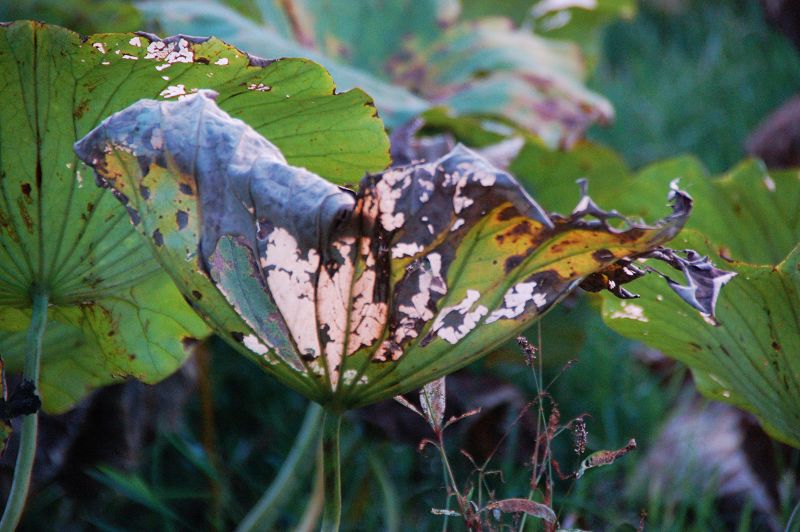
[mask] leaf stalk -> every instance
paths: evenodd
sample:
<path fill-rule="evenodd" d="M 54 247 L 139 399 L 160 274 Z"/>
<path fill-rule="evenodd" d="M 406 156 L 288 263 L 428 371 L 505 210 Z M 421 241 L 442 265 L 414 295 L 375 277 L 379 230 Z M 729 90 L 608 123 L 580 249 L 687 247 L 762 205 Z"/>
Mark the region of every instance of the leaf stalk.
<path fill-rule="evenodd" d="M 249 532 L 270 530 L 275 521 L 280 514 L 280 508 L 293 493 L 297 484 L 305 475 L 303 474 L 313 461 L 311 457 L 317 448 L 320 422 L 323 415 L 323 408 L 314 402 L 310 402 L 300 429 L 288 456 L 275 479 L 261 498 L 254 506 L 237 528 L 237 532 Z"/>
<path fill-rule="evenodd" d="M 0 532 L 11 532 L 16 529 L 22 515 L 29 490 L 32 471 L 36 452 L 38 429 L 38 413 L 25 415 L 22 424 L 19 447 L 12 484 L 0 524 Z M 35 290 L 32 296 L 32 314 L 31 323 L 28 330 L 27 345 L 23 378 L 33 383 L 38 393 L 42 350 L 42 345 L 47 322 L 48 296 L 44 290 Z"/>
<path fill-rule="evenodd" d="M 322 446 L 323 450 L 323 469 L 325 500 L 321 532 L 335 532 L 339 530 L 341 518 L 341 478 L 340 455 L 340 436 L 341 414 L 326 410 L 323 420 Z"/>

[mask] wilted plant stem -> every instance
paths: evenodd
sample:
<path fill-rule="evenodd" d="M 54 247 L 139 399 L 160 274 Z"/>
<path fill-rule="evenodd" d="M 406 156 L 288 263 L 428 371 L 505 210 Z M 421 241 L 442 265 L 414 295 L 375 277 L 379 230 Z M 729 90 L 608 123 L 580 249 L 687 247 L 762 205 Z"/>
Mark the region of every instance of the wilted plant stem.
<path fill-rule="evenodd" d="M 299 432 L 292 446 L 290 454 L 284 462 L 278 474 L 268 489 L 247 515 L 237 528 L 237 532 L 248 532 L 266 530 L 270 530 L 274 522 L 280 514 L 279 508 L 293 493 L 295 485 L 304 477 L 303 472 L 308 469 L 308 464 L 313 463 L 311 457 L 317 447 L 319 432 L 319 424 L 323 414 L 323 409 L 317 403 L 311 402 L 307 408 L 305 416 Z"/>
<path fill-rule="evenodd" d="M 341 515 L 341 479 L 340 456 L 340 435 L 341 415 L 327 410 L 324 415 L 322 440 L 323 456 L 324 481 L 325 501 L 321 532 L 334 532 L 339 530 Z"/>
<path fill-rule="evenodd" d="M 25 415 L 23 420 L 19 446 L 12 484 L 4 512 L 0 524 L 0 532 L 11 532 L 17 527 L 23 512 L 29 489 L 31 476 L 36 450 L 38 427 L 38 413 Z M 23 374 L 23 379 L 32 381 L 38 394 L 42 346 L 47 320 L 48 296 L 44 291 L 37 291 L 33 295 L 32 317 L 28 332 L 25 362 Z"/>

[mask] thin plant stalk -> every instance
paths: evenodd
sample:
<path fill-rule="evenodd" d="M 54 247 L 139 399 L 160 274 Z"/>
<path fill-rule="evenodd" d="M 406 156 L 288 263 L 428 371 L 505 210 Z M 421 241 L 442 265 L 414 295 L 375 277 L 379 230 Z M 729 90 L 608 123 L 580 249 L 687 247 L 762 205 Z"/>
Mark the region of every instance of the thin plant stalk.
<path fill-rule="evenodd" d="M 211 503 L 208 510 L 209 520 L 217 530 L 221 530 L 223 526 L 224 490 L 218 474 L 221 470 L 222 466 L 216 443 L 216 426 L 214 412 L 214 400 L 210 369 L 212 353 L 207 342 L 202 342 L 196 347 L 195 355 L 199 371 L 198 390 L 201 407 L 201 442 L 215 475 L 208 475 L 209 487 L 211 495 Z"/>
<path fill-rule="evenodd" d="M 274 522 L 280 514 L 279 509 L 293 493 L 297 483 L 306 475 L 302 474 L 314 460 L 310 459 L 318 444 L 319 429 L 320 421 L 323 415 L 323 409 L 317 403 L 311 402 L 307 408 L 306 413 L 299 432 L 292 446 L 292 450 L 269 488 L 251 510 L 237 528 L 237 532 L 251 532 L 271 529 Z"/>
<path fill-rule="evenodd" d="M 316 530 L 323 511 L 325 497 L 324 488 L 324 470 L 322 448 L 321 443 L 318 448 L 313 488 L 303 515 L 295 531 L 296 532 L 312 532 Z"/>
<path fill-rule="evenodd" d="M 324 489 L 325 495 L 323 518 L 321 532 L 335 532 L 339 530 L 342 506 L 341 495 L 340 439 L 341 414 L 332 411 L 328 411 L 324 414 L 322 436 L 323 462 Z"/>
<path fill-rule="evenodd" d="M 530 490 L 527 499 L 532 501 L 535 494 L 535 487 L 539 481 L 539 476 L 536 471 L 539 465 L 538 462 L 540 437 L 539 439 L 538 434 L 543 430 L 547 430 L 547 420 L 544 414 L 544 404 L 542 399 L 544 390 L 543 383 L 543 354 L 542 335 L 541 320 L 537 324 L 537 346 L 539 355 L 537 358 L 538 372 L 534 369 L 534 381 L 537 391 L 538 413 L 537 426 L 537 437 L 534 450 L 532 463 L 533 467 Z M 523 513 L 518 529 L 521 532 L 525 530 L 528 513 Z M 549 440 L 547 444 L 549 448 Z M 547 451 L 544 456 L 547 456 Z"/>
<path fill-rule="evenodd" d="M 786 532 L 791 532 L 792 530 L 792 525 L 800 507 L 800 501 L 797 501 L 799 502 L 795 505 L 793 510 L 787 522 L 785 529 Z"/>
<path fill-rule="evenodd" d="M 442 468 L 444 480 L 445 484 L 448 486 L 447 490 L 447 495 L 445 503 L 445 512 L 444 519 L 442 527 L 442 532 L 446 532 L 448 528 L 449 520 L 449 514 L 451 498 L 452 496 L 449 487 L 450 480 L 448 476 L 448 472 L 446 467 L 444 461 L 442 461 Z"/>
<path fill-rule="evenodd" d="M 3 515 L 0 521 L 0 532 L 11 532 L 16 529 L 22 515 L 30 486 L 30 482 L 36 450 L 38 427 L 38 413 L 26 415 L 23 419 L 19 446 L 12 485 Z M 33 303 L 31 323 L 28 332 L 27 345 L 23 378 L 32 382 L 38 393 L 42 348 L 42 344 L 47 322 L 48 296 L 44 291 L 37 291 L 32 295 Z"/>

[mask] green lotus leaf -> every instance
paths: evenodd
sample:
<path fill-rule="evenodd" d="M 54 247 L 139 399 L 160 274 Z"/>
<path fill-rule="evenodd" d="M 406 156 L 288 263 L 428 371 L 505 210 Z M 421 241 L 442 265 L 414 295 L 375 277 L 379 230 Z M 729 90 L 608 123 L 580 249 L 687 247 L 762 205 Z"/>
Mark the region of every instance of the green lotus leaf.
<path fill-rule="evenodd" d="M 738 274 L 725 288 L 717 303 L 717 325 L 708 322 L 697 315 L 685 312 L 676 296 L 647 278 L 637 283 L 636 290 L 642 297 L 634 302 L 603 298 L 603 318 L 612 329 L 624 335 L 641 341 L 688 365 L 691 369 L 698 390 L 710 398 L 730 403 L 754 413 L 770 435 L 795 447 L 800 447 L 800 322 L 800 271 L 798 267 L 800 248 L 796 248 L 787 258 L 777 265 L 755 265 L 739 262 L 730 263 L 725 266 Z M 705 240 L 700 233 L 688 230 L 674 241 L 697 247 Z M 719 245 L 710 243 L 705 248 L 713 257 Z"/>
<path fill-rule="evenodd" d="M 716 326 L 697 314 L 688 312 L 678 296 L 653 278 L 638 281 L 634 291 L 642 297 L 632 302 L 603 295 L 603 319 L 613 330 L 656 348 L 690 366 L 699 390 L 708 397 L 730 403 L 754 413 L 773 437 L 800 447 L 800 319 L 800 273 L 797 269 L 797 250 L 800 221 L 797 206 L 800 201 L 800 182 L 797 171 L 768 172 L 759 161 L 744 161 L 722 177 L 712 178 L 695 158 L 682 157 L 650 165 L 633 175 L 616 155 L 601 146 L 584 143 L 567 152 L 556 153 L 532 144 L 526 145 L 511 167 L 529 188 L 560 207 L 574 178 L 589 177 L 595 197 L 607 205 L 645 216 L 653 215 L 649 209 L 663 185 L 680 176 L 682 186 L 691 192 L 696 202 L 692 217 L 671 245 L 695 248 L 737 274 L 718 297 Z M 649 262 L 645 267 L 660 267 Z"/>
<path fill-rule="evenodd" d="M 329 68 L 341 85 L 367 87 L 390 127 L 395 127 L 433 106 L 443 105 L 459 116 L 486 117 L 514 122 L 542 137 L 549 145 L 572 144 L 594 122 L 606 123 L 613 118 L 613 110 L 608 101 L 584 87 L 585 65 L 579 46 L 566 41 L 542 38 L 525 29 L 515 28 L 509 19 L 485 18 L 477 20 L 459 20 L 459 2 L 452 0 L 417 0 L 341 2 L 306 0 L 292 2 L 290 9 L 263 2 L 245 17 L 217 1 L 176 1 L 139 3 L 140 9 L 169 31 L 193 34 L 214 34 L 264 55 L 299 55 L 311 57 Z"/>
<path fill-rule="evenodd" d="M 601 50 L 603 31 L 607 25 L 618 19 L 629 20 L 635 16 L 638 7 L 636 0 L 593 0 L 589 2 L 583 1 L 563 2 L 559 1 L 548 1 L 540 2 L 529 8 L 525 22 L 531 25 L 534 31 L 549 38 L 571 41 L 580 45 L 592 66 L 596 63 Z"/>
<path fill-rule="evenodd" d="M 621 260 L 658 249 L 683 227 L 692 201 L 681 191 L 672 191 L 674 213 L 652 226 L 634 224 L 614 230 L 587 195 L 569 217 L 548 214 L 509 176 L 461 145 L 437 161 L 395 168 L 363 179 L 358 193 L 335 186 L 304 169 L 289 165 L 279 149 L 244 123 L 230 117 L 216 106 L 214 93 L 204 91 L 177 102 L 142 101 L 113 115 L 75 145 L 79 157 L 95 169 L 99 183 L 112 189 L 179 288 L 218 333 L 288 385 L 333 409 L 353 408 L 409 391 L 472 362 L 541 316 L 590 275 Z"/>
<path fill-rule="evenodd" d="M 631 172 L 617 154 L 604 147 L 586 141 L 567 151 L 553 151 L 529 141 L 509 168 L 528 189 L 536 193 L 542 202 L 556 209 L 568 208 L 574 181 L 586 177 L 591 184 L 593 197 L 601 204 L 646 219 L 655 215 L 663 189 L 674 179 L 679 179 L 680 185 L 696 199 L 693 215 L 687 223 L 687 228 L 695 229 L 725 248 L 719 250 L 728 258 L 751 263 L 774 264 L 781 262 L 797 243 L 800 232 L 800 219 L 795 208 L 800 200 L 800 182 L 795 171 L 768 172 L 761 162 L 747 159 L 722 176 L 713 179 L 695 157 L 683 156 L 651 164 L 636 173 Z"/>
<path fill-rule="evenodd" d="M 162 39 L 147 34 L 105 34 L 83 37 L 62 28 L 30 22 L 0 24 L 0 97 L 4 103 L 0 111 L 0 349 L 11 371 L 22 368 L 24 332 L 30 322 L 31 290 L 46 290 L 50 304 L 40 389 L 46 411 L 62 412 L 91 389 L 130 376 L 152 383 L 174 372 L 191 350 L 191 339 L 209 334 L 206 326 L 188 306 L 129 221 L 129 215 L 109 191 L 94 186 L 91 170 L 80 162 L 71 149 L 74 142 L 97 126 L 102 118 L 145 97 L 171 100 L 210 86 L 219 92 L 219 104 L 234 116 L 244 117 L 259 131 L 269 135 L 293 164 L 304 166 L 334 181 L 354 181 L 366 171 L 381 170 L 388 162 L 388 140 L 369 97 L 358 89 L 337 95 L 330 75 L 308 59 L 267 61 L 255 58 L 218 40 L 181 37 Z"/>

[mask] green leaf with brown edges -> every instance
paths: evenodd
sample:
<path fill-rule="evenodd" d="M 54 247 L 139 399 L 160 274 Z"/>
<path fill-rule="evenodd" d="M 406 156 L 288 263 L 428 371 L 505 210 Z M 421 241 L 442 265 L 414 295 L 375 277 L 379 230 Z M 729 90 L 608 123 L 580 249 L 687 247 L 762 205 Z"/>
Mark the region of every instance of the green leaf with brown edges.
<path fill-rule="evenodd" d="M 271 137 L 293 164 L 301 165 L 337 182 L 354 182 L 367 171 L 381 171 L 388 163 L 388 140 L 370 98 L 359 89 L 338 95 L 330 75 L 318 65 L 305 59 L 268 61 L 251 56 L 218 40 L 181 37 L 162 39 L 146 34 L 104 34 L 84 37 L 62 28 L 31 22 L 0 24 L 0 170 L 0 332 L 0 354 L 6 357 L 10 371 L 21 369 L 24 352 L 17 342 L 28 324 L 31 288 L 46 287 L 51 305 L 43 358 L 41 390 L 46 411 L 62 412 L 92 389 L 130 376 L 155 383 L 175 370 L 190 352 L 191 339 L 208 334 L 208 329 L 184 301 L 132 226 L 127 213 L 109 191 L 95 187 L 90 170 L 74 155 L 72 144 L 99 124 L 101 119 L 143 98 L 176 99 L 210 86 L 219 92 L 219 103 L 232 115 L 246 118 L 253 127 Z"/>
<path fill-rule="evenodd" d="M 798 266 L 799 246 L 777 265 L 762 265 L 740 262 L 726 263 L 726 268 L 738 274 L 722 291 L 717 304 L 717 327 L 691 312 L 687 312 L 678 297 L 650 278 L 637 282 L 634 289 L 643 297 L 633 302 L 603 297 L 603 318 L 610 327 L 621 334 L 641 341 L 687 364 L 691 368 L 697 388 L 708 397 L 733 404 L 755 414 L 770 435 L 795 447 L 800 447 L 800 359 L 800 270 Z M 701 233 L 686 230 L 673 243 L 702 249 L 720 263 L 724 261 L 716 251 L 726 246 L 707 242 Z"/>
<path fill-rule="evenodd" d="M 719 295 L 716 326 L 686 308 L 678 296 L 652 276 L 629 286 L 642 297 L 632 302 L 603 294 L 603 318 L 612 329 L 630 338 L 637 339 L 690 366 L 698 389 L 707 397 L 727 402 L 754 413 L 773 437 L 800 447 L 800 343 L 800 312 L 799 273 L 795 267 L 800 230 L 800 173 L 795 170 L 768 172 L 760 162 L 748 159 L 721 176 L 712 178 L 694 157 L 681 157 L 652 164 L 633 175 L 616 155 L 601 146 L 583 142 L 567 152 L 554 152 L 532 144 L 526 145 L 511 167 L 530 190 L 540 191 L 545 201 L 561 201 L 563 206 L 572 183 L 577 178 L 588 177 L 595 197 L 605 205 L 649 217 L 662 187 L 675 178 L 694 196 L 695 208 L 684 232 L 673 241 L 675 248 L 692 247 L 709 256 L 713 262 L 737 274 Z"/>
<path fill-rule="evenodd" d="M 585 144 L 567 153 L 554 153 L 528 145 L 511 167 L 524 176 L 531 187 L 548 195 L 564 194 L 573 178 L 589 175 L 595 195 L 609 205 L 627 210 L 634 200 L 644 199 L 643 206 L 651 204 L 661 186 L 679 176 L 682 185 L 694 195 L 696 208 L 686 227 L 697 231 L 678 236 L 677 247 L 696 247 L 737 274 L 720 296 L 718 304 L 718 328 L 687 311 L 675 295 L 654 279 L 639 280 L 631 290 L 643 297 L 638 301 L 622 301 L 604 295 L 603 319 L 617 332 L 642 341 L 685 363 L 691 367 L 699 389 L 707 396 L 731 403 L 755 413 L 773 436 L 798 446 L 798 396 L 796 353 L 796 339 L 800 333 L 795 317 L 799 309 L 795 272 L 785 267 L 787 256 L 797 244 L 800 224 L 796 206 L 800 198 L 800 180 L 796 171 L 768 172 L 758 161 L 745 161 L 720 178 L 710 178 L 704 168 L 693 158 L 683 157 L 650 165 L 634 176 L 621 165 L 612 173 L 601 147 Z M 648 216 L 648 209 L 628 209 Z M 540 170 L 546 167 L 554 170 L 548 174 Z"/>
<path fill-rule="evenodd" d="M 672 238 L 685 223 L 692 201 L 682 192 L 673 189 L 674 213 L 652 226 L 633 224 L 615 230 L 586 195 L 570 216 L 549 215 L 509 176 L 461 145 L 437 161 L 401 167 L 365 177 L 358 192 L 334 186 L 309 171 L 289 164 L 279 149 L 241 121 L 233 120 L 215 104 L 213 93 L 203 92 L 176 102 L 142 101 L 110 117 L 76 145 L 76 153 L 96 170 L 99 181 L 127 203 L 137 227 L 184 294 L 222 336 L 284 382 L 313 399 L 336 409 L 357 407 L 406 392 L 468 364 L 543 315 L 588 276 L 620 260 L 651 251 Z"/>

